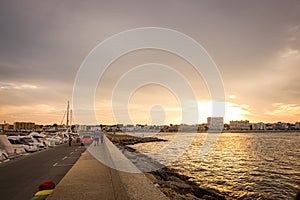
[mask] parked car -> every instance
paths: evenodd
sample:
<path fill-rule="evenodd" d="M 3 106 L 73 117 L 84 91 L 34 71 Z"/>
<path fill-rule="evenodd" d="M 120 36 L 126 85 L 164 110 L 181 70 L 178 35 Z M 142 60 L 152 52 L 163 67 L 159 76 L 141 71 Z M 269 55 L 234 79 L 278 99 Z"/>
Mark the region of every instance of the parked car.
<path fill-rule="evenodd" d="M 89 135 L 84 135 L 81 139 L 81 146 L 88 146 L 92 144 L 93 142 L 93 140 L 91 136 Z"/>

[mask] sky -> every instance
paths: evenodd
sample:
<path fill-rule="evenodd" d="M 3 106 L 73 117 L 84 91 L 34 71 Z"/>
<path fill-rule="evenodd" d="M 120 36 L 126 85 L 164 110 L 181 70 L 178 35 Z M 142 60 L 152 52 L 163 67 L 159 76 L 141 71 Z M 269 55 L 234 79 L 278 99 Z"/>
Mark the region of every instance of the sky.
<path fill-rule="evenodd" d="M 226 99 L 226 112 L 225 121 L 247 119 L 253 122 L 293 122 L 300 121 L 300 1 L 263 0 L 243 1 L 232 0 L 208 1 L 189 0 L 185 1 L 174 0 L 132 1 L 67 1 L 61 0 L 31 1 L 4 1 L 0 3 L 0 118 L 0 122 L 32 121 L 38 124 L 46 124 L 61 123 L 68 101 L 73 102 L 73 88 L 76 76 L 84 60 L 97 45 L 113 35 L 130 29 L 146 27 L 160 27 L 175 30 L 189 36 L 203 46 L 217 66 L 223 81 Z M 127 107 L 122 110 L 114 111 L 113 105 L 121 105 L 120 99 L 113 99 L 113 92 L 121 78 L 136 66 L 148 63 L 160 63 L 174 68 L 190 82 L 194 91 L 199 111 L 199 123 L 204 122 L 211 113 L 210 94 L 205 83 L 205 78 L 194 72 L 190 64 L 178 56 L 158 50 L 145 49 L 122 56 L 111 64 L 99 83 L 95 96 L 95 109 L 97 123 L 88 116 L 74 116 L 74 122 L 80 124 L 102 123 L 106 124 L 125 123 L 165 124 L 182 122 L 181 104 L 173 91 L 157 84 L 145 85 L 132 92 L 126 103 Z M 123 112 L 129 112 L 131 120 L 122 118 Z M 173 87 L 180 87 L 181 81 L 175 82 Z"/>

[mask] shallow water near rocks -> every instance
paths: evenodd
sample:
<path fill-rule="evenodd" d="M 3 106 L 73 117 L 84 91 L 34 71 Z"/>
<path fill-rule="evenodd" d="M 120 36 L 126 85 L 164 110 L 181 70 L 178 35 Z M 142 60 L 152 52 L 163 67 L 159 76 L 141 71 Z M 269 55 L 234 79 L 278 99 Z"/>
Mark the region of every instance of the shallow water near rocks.
<path fill-rule="evenodd" d="M 202 187 L 212 188 L 219 191 L 230 199 L 293 199 L 300 190 L 300 133 L 284 132 L 279 133 L 222 133 L 208 155 L 204 156 L 199 156 L 199 150 L 205 139 L 207 133 L 198 133 L 191 144 L 184 153 L 169 165 L 180 173 L 188 176 Z M 130 145 L 142 153 L 149 153 L 167 146 L 171 142 L 153 142 L 149 143 Z M 164 139 L 172 140 L 175 134 L 165 133 L 159 133 L 154 136 Z M 162 161 L 171 155 L 159 155 L 157 160 Z M 193 133 L 178 133 L 189 137 Z M 148 135 L 143 133 L 144 137 Z"/>

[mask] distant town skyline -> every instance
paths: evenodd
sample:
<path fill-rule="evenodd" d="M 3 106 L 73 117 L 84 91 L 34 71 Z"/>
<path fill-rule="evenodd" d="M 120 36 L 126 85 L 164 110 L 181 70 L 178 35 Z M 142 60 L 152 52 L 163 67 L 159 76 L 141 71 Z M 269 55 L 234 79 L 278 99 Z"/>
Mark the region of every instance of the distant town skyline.
<path fill-rule="evenodd" d="M 110 126 L 125 125 L 123 126 L 131 125 L 136 126 L 134 125 L 151 126 L 163 126 L 168 125 L 166 126 L 172 125 L 176 126 L 185 125 L 192 125 L 190 126 L 197 125 L 208 124 L 209 119 L 208 118 L 212 118 L 213 117 L 208 117 L 207 120 L 206 122 L 203 122 L 195 124 L 178 124 L 174 123 L 166 124 L 146 124 L 141 123 L 133 124 L 127 124 L 119 123 L 107 124 L 100 122 L 97 124 L 86 124 L 72 123 L 68 125 L 71 126 L 75 125 L 94 126 L 99 126 L 101 125 L 106 126 Z M 267 122 L 262 122 L 264 121 L 254 122 L 247 119 L 237 119 L 235 120 L 231 120 L 227 122 L 223 121 L 223 124 L 229 124 L 233 122 L 242 122 L 242 123 L 246 122 L 250 124 L 262 124 L 260 123 L 267 124 L 275 124 L 279 123 L 290 124 L 296 124 L 300 126 L 300 121 L 290 122 L 291 121 L 287 121 Z M 36 123 L 35 121 L 21 120 L 19 121 L 15 121 L 11 123 L 4 121 L 5 122 L 0 122 L 0 125 L 13 125 L 17 123 L 33 124 L 37 125 L 52 126 L 64 126 L 65 128 L 66 124 L 64 123 L 60 124 L 59 122 L 51 123 L 44 123 L 46 124 L 40 123 Z M 218 118 L 223 118 L 221 117 L 215 117 Z"/>
<path fill-rule="evenodd" d="M 80 66 L 85 58 L 94 47 L 107 38 L 122 31 L 139 27 L 162 27 L 172 29 L 183 33 L 194 39 L 204 47 L 218 67 L 223 80 L 226 97 L 226 109 L 225 122 L 247 119 L 253 122 L 300 122 L 300 75 L 299 71 L 300 55 L 300 1 L 283 1 L 278 0 L 272 1 L 192 1 L 184 2 L 175 0 L 143 2 L 135 0 L 126 1 L 63 1 L 35 1 L 29 0 L 22 2 L 5 1 L 1 3 L 0 10 L 2 14 L 0 21 L 1 26 L 0 37 L 1 44 L 0 49 L 0 121 L 11 123 L 18 121 L 33 121 L 39 124 L 51 124 L 58 123 L 62 120 L 68 100 L 72 101 L 72 95 L 75 78 Z M 111 103 L 111 94 L 118 80 L 133 67 L 146 63 L 161 63 L 172 67 L 181 73 L 193 86 L 199 110 L 199 123 L 204 123 L 211 114 L 211 99 L 204 78 L 194 72 L 190 64 L 180 58 L 169 53 L 156 50 L 145 50 L 130 53 L 113 62 L 99 83 L 95 98 L 95 111 L 98 121 L 105 124 L 128 123 L 127 121 L 115 121 Z M 181 106 L 172 92 L 156 85 L 145 85 L 134 92 L 128 102 L 128 110 L 133 124 L 154 124 L 159 122 L 181 124 Z M 76 115 L 73 121 L 78 124 L 94 124 L 87 115 L 81 121 L 76 121 Z M 175 87 L 180 83 L 174 83 Z"/>
<path fill-rule="evenodd" d="M 187 124 L 172 124 L 158 125 L 136 124 L 93 124 L 95 125 L 77 124 L 67 126 L 64 124 L 52 124 L 54 125 L 46 124 L 42 125 L 40 124 L 36 124 L 33 122 L 15 122 L 12 124 L 0 124 L 0 132 L 3 133 L 24 132 L 23 133 L 32 131 L 39 132 L 54 132 L 61 131 L 72 130 L 72 132 L 77 132 L 94 131 L 100 129 L 98 128 L 104 129 L 109 132 L 152 132 L 219 132 L 227 131 L 236 132 L 240 131 L 245 132 L 269 132 L 287 131 L 300 132 L 300 122 L 292 123 L 279 122 L 275 123 L 266 123 L 260 122 L 256 123 L 252 123 L 248 120 L 243 120 L 231 121 L 228 123 L 224 123 L 222 117 L 207 117 L 207 123 L 189 125 Z"/>

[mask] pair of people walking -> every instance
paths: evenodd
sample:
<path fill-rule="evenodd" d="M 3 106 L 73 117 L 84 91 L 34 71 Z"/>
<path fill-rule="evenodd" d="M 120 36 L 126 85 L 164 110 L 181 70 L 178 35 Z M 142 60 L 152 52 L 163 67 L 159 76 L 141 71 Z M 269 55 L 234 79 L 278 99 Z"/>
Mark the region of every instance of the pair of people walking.
<path fill-rule="evenodd" d="M 101 130 L 97 129 L 94 133 L 94 138 L 93 136 L 94 142 L 94 146 L 99 145 L 99 139 L 101 143 L 101 145 L 104 141 L 104 132 Z"/>

